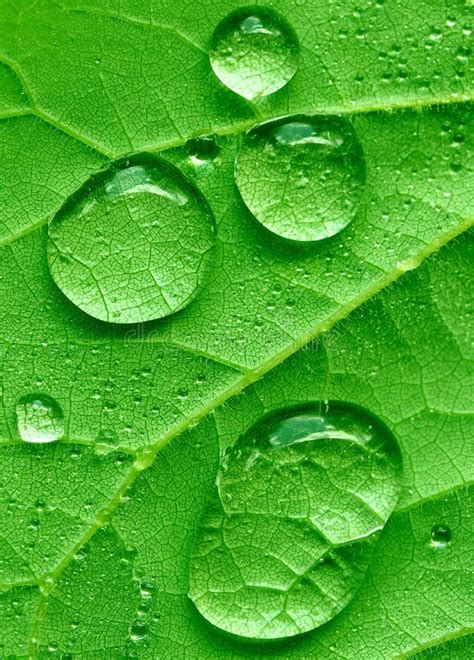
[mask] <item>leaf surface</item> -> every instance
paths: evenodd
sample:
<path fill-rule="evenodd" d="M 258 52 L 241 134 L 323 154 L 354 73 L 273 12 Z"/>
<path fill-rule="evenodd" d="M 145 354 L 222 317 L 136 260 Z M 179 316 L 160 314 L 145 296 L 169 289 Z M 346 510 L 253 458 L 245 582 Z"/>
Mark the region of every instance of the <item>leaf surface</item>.
<path fill-rule="evenodd" d="M 467 309 L 468 242 L 463 238 L 381 295 L 374 295 L 470 226 L 472 217 L 472 85 L 467 42 L 472 10 L 463 2 L 374 2 L 361 9 L 351 2 L 272 3 L 296 29 L 301 45 L 300 69 L 287 87 L 254 105 L 240 99 L 221 86 L 210 69 L 206 50 L 215 25 L 239 3 L 226 1 L 179 5 L 173 2 L 19 2 L 0 4 L 0 276 L 0 348 L 2 371 L 1 455 L 2 459 L 1 606 L 2 654 L 41 655 L 54 650 L 93 657 L 142 649 L 144 654 L 226 655 L 231 647 L 199 621 L 187 599 L 187 568 L 193 529 L 217 470 L 217 446 L 227 447 L 262 414 L 281 405 L 331 398 L 353 401 L 377 414 L 394 431 L 404 453 L 405 483 L 399 511 L 388 524 L 361 592 L 348 610 L 320 632 L 280 651 L 284 654 L 327 653 L 343 639 L 342 654 L 397 654 L 464 632 L 470 625 L 464 603 L 467 549 L 462 533 L 469 508 L 465 486 L 472 477 L 468 438 L 472 402 L 469 389 Z M 198 296 L 188 307 L 167 319 L 128 327 L 96 321 L 71 304 L 53 283 L 47 264 L 47 222 L 64 201 L 111 158 L 142 150 L 157 151 L 197 185 L 213 211 L 219 229 L 211 271 Z M 242 133 L 259 121 L 290 113 L 349 115 L 364 153 L 367 181 L 358 215 L 341 235 L 303 248 L 276 238 L 258 225 L 243 203 L 234 185 L 233 168 Z M 64 440 L 51 447 L 25 447 L 18 438 L 14 409 L 20 397 L 37 392 L 53 397 L 62 407 L 66 426 Z M 441 515 L 452 523 L 451 592 L 419 589 L 424 562 L 436 561 L 426 548 L 426 535 Z M 183 146 L 189 137 L 216 132 L 220 154 L 207 166 L 195 166 Z M 385 603 L 382 583 L 393 597 L 390 614 L 402 636 L 401 642 L 377 617 Z M 336 327 L 315 350 L 295 351 L 365 302 L 362 309 Z M 399 592 L 408 582 L 418 619 L 409 615 Z M 403 565 L 402 578 L 383 570 Z M 154 586 L 150 597 L 143 596 L 148 579 Z M 369 607 L 375 616 L 368 621 L 360 613 Z M 362 624 L 360 636 L 346 632 Z M 440 593 L 448 600 L 441 612 Z"/>
<path fill-rule="evenodd" d="M 141 472 L 107 524 L 63 566 L 57 585 L 39 608 L 34 625 L 40 636 L 40 649 L 52 644 L 75 654 L 97 655 L 131 648 L 147 657 L 260 657 L 263 648 L 230 640 L 203 621 L 188 598 L 188 568 L 196 529 L 215 478 L 219 451 L 226 448 L 257 419 L 289 402 L 295 404 L 327 397 L 342 398 L 371 408 L 394 431 L 405 461 L 405 485 L 402 499 L 383 532 L 360 590 L 343 612 L 326 625 L 305 636 L 265 647 L 268 657 L 294 656 L 299 657 L 390 657 L 418 652 L 448 640 L 460 639 L 473 628 L 470 594 L 472 590 L 472 442 L 472 408 L 455 412 L 455 391 L 444 412 L 433 412 L 426 400 L 425 390 L 444 381 L 445 369 L 440 361 L 428 363 L 420 373 L 421 355 L 441 339 L 437 332 L 432 335 L 430 347 L 419 342 L 420 323 L 415 315 L 407 314 L 403 324 L 379 345 L 365 343 L 367 338 L 382 332 L 397 308 L 409 310 L 418 305 L 420 289 L 425 292 L 426 308 L 439 322 L 438 328 L 451 336 L 448 324 L 456 318 L 456 303 L 464 299 L 464 283 L 471 279 L 472 239 L 466 236 L 451 245 L 335 327 L 317 346 L 301 350 L 288 361 L 164 448 L 150 467 Z M 445 285 L 456 271 L 462 281 L 451 314 L 441 321 L 440 311 L 454 291 Z M 431 541 L 431 530 L 440 523 L 449 527 L 452 539 L 446 548 L 436 548 Z M 405 381 L 413 385 L 406 395 L 413 407 L 387 406 L 387 400 L 402 400 Z M 27 601 L 22 610 L 28 618 L 28 606 L 35 593 L 23 587 L 12 592 Z M 143 639 L 133 642 L 130 631 L 137 622 L 144 625 Z M 98 596 L 107 608 L 107 616 L 97 616 Z M 102 634 L 109 620 L 113 622 L 114 635 Z M 338 359 L 344 361 L 344 372 L 337 367 Z M 458 323 L 458 329 L 465 332 L 467 325 Z"/>

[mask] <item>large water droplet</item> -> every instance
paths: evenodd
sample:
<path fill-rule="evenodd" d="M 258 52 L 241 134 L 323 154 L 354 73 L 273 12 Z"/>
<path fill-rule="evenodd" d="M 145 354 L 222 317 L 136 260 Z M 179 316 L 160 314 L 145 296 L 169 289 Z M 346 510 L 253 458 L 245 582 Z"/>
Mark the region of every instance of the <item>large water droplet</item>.
<path fill-rule="evenodd" d="M 273 232 L 285 238 L 300 241 L 313 241 L 330 237 L 343 229 L 354 217 L 363 193 L 365 182 L 365 162 L 362 150 L 350 121 L 342 117 L 304 116 L 295 116 L 264 123 L 251 130 L 247 135 L 236 159 L 235 170 L 236 181 L 244 202 L 252 213 L 262 224 Z"/>
<path fill-rule="evenodd" d="M 43 394 L 29 394 L 19 399 L 15 409 L 18 431 L 20 436 L 23 441 L 31 443 L 48 443 L 61 439 L 64 434 L 64 418 L 62 410 L 60 406 L 54 399 L 47 395 Z"/>
<path fill-rule="evenodd" d="M 253 99 L 271 94 L 286 85 L 296 73 L 299 54 L 299 45 L 297 37 L 293 29 L 283 17 L 269 8 L 258 7 L 240 8 L 231 13 L 219 23 L 212 37 L 210 57 L 211 66 L 218 77 L 226 86 L 238 94 L 248 99 Z"/>
<path fill-rule="evenodd" d="M 336 615 L 353 597 L 360 585 L 368 566 L 373 548 L 397 501 L 400 492 L 401 458 L 397 443 L 386 426 L 366 410 L 347 403 L 331 402 L 309 404 L 277 411 L 264 417 L 248 430 L 225 455 L 216 480 L 216 486 L 208 502 L 197 535 L 190 565 L 190 596 L 200 612 L 212 624 L 233 634 L 254 639 L 272 639 L 293 636 L 320 626 Z"/>
<path fill-rule="evenodd" d="M 63 205 L 49 225 L 48 261 L 51 273 L 58 286 L 69 299 L 85 312 L 101 320 L 123 323 L 142 322 L 172 314 L 187 305 L 196 294 L 205 275 L 214 238 L 214 220 L 205 200 L 178 170 L 156 157 L 144 154 L 111 163 L 107 169 L 95 175 Z"/>

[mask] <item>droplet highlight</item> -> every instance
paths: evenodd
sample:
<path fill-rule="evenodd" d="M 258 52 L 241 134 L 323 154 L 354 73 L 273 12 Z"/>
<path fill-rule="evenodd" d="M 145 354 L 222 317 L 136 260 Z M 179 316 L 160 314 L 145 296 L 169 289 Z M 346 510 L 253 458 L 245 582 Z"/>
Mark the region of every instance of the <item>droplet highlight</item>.
<path fill-rule="evenodd" d="M 172 314 L 186 306 L 197 294 L 205 278 L 214 241 L 214 220 L 205 199 L 177 169 L 160 159 L 147 153 L 111 163 L 107 169 L 95 175 L 61 207 L 49 225 L 48 259 L 51 275 L 64 294 L 83 311 L 100 320 L 118 323 L 144 322 Z"/>
<path fill-rule="evenodd" d="M 366 178 L 364 154 L 351 123 L 347 118 L 332 116 L 306 116 L 300 115 L 260 124 L 247 133 L 235 163 L 235 179 L 242 198 L 248 208 L 258 221 L 268 229 L 281 237 L 296 241 L 317 241 L 337 234 L 353 220 L 362 199 Z"/>
<path fill-rule="evenodd" d="M 282 88 L 290 81 L 297 71 L 299 55 L 299 43 L 295 32 L 289 23 L 279 14 L 270 8 L 258 7 L 239 8 L 231 13 L 220 22 L 213 35 L 211 43 L 210 62 L 214 72 L 224 85 L 241 96 L 250 100 L 271 94 Z"/>
<path fill-rule="evenodd" d="M 17 427 L 20 438 L 24 441 L 30 443 L 50 443 L 61 439 L 64 434 L 64 416 L 61 406 L 50 396 L 43 394 L 29 394 L 19 399 L 15 409 Z"/>
<path fill-rule="evenodd" d="M 211 624 L 240 637 L 264 640 L 279 639 L 304 633 L 326 623 L 346 606 L 359 588 L 369 564 L 374 546 L 399 497 L 402 467 L 399 447 L 389 429 L 369 411 L 348 403 L 331 401 L 313 403 L 275 411 L 257 421 L 225 454 L 217 476 L 215 488 L 206 506 L 197 534 L 191 557 L 189 595 L 199 611 Z"/>

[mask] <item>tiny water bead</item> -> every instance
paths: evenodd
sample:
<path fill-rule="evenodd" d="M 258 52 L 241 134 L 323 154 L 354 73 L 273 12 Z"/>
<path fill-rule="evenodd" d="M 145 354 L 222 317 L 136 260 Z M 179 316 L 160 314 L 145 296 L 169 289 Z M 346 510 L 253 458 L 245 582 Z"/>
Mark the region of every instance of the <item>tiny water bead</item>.
<path fill-rule="evenodd" d="M 62 292 L 83 311 L 100 320 L 119 323 L 143 322 L 167 316 L 185 307 L 196 295 L 205 277 L 214 240 L 214 220 L 205 199 L 177 169 L 160 159 L 147 153 L 111 163 L 105 170 L 92 176 L 59 210 L 49 225 L 48 258 L 51 275 Z"/>
<path fill-rule="evenodd" d="M 374 546 L 399 497 L 402 467 L 399 447 L 389 429 L 367 410 L 345 402 L 313 402 L 271 412 L 251 426 L 224 455 L 216 480 L 215 488 L 208 501 L 196 536 L 190 564 L 189 594 L 198 610 L 211 624 L 237 636 L 254 639 L 279 639 L 304 633 L 326 623 L 350 602 L 360 585 L 369 564 Z"/>
<path fill-rule="evenodd" d="M 250 100 L 271 94 L 285 86 L 295 74 L 298 66 L 299 52 L 298 38 L 290 24 L 279 14 L 269 8 L 257 7 L 239 8 L 225 17 L 216 28 L 211 41 L 210 62 L 214 72 L 224 85 L 238 94 Z"/>
<path fill-rule="evenodd" d="M 433 547 L 438 548 L 446 548 L 451 540 L 451 532 L 450 528 L 444 525 L 435 525 L 431 530 L 431 543 Z"/>
<path fill-rule="evenodd" d="M 21 397 L 16 405 L 15 410 L 18 432 L 21 439 L 26 442 L 31 443 L 48 443 L 53 442 L 62 438 L 64 434 L 64 417 L 63 412 L 59 404 L 50 396 L 43 394 L 31 394 Z"/>
<path fill-rule="evenodd" d="M 298 115 L 263 123 L 248 132 L 238 153 L 235 164 L 235 179 L 241 195 L 247 207 L 260 223 L 279 236 L 296 241 L 316 241 L 333 236 L 349 224 L 357 212 L 365 187 L 365 159 L 351 122 L 345 118 L 334 116 L 308 116 Z"/>

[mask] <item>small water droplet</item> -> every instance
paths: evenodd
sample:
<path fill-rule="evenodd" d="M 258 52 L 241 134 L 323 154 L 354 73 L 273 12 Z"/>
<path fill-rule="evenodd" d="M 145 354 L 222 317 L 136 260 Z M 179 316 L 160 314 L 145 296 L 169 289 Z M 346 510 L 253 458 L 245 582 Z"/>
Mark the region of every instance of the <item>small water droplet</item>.
<path fill-rule="evenodd" d="M 408 272 L 417 268 L 421 265 L 422 259 L 419 255 L 415 255 L 403 260 L 397 262 L 397 269 L 403 272 Z"/>
<path fill-rule="evenodd" d="M 146 469 L 150 465 L 154 458 L 154 454 L 151 448 L 147 447 L 146 448 L 139 450 L 136 455 L 136 459 L 134 463 L 134 467 L 139 471 Z"/>
<path fill-rule="evenodd" d="M 182 389 L 177 392 L 177 399 L 181 401 L 186 401 L 188 397 L 188 393 L 187 390 Z"/>
<path fill-rule="evenodd" d="M 305 116 L 294 116 L 264 123 L 249 131 L 236 158 L 235 175 L 238 188 L 247 207 L 264 226 L 280 236 L 296 241 L 312 241 L 324 239 L 338 233 L 353 219 L 359 205 L 365 185 L 365 162 L 362 150 L 350 121 L 342 117 Z"/>
<path fill-rule="evenodd" d="M 95 448 L 96 453 L 104 455 L 109 453 L 117 448 L 119 444 L 117 433 L 111 429 L 104 429 L 99 432 L 96 443 Z"/>
<path fill-rule="evenodd" d="M 115 385 L 114 381 L 112 379 L 108 379 L 105 383 L 104 387 L 107 392 L 110 392 L 114 389 Z"/>
<path fill-rule="evenodd" d="M 117 407 L 115 402 L 109 400 L 104 403 L 103 410 L 108 413 L 112 413 L 116 410 L 116 406 Z"/>
<path fill-rule="evenodd" d="M 434 525 L 431 530 L 431 543 L 433 547 L 437 548 L 442 549 L 447 547 L 451 540 L 451 532 L 450 528 L 444 525 Z"/>
<path fill-rule="evenodd" d="M 85 548 L 80 548 L 74 555 L 74 559 L 77 561 L 81 561 L 85 559 L 87 555 L 87 552 Z"/>
<path fill-rule="evenodd" d="M 22 397 L 18 402 L 15 409 L 19 435 L 23 441 L 31 443 L 48 443 L 61 439 L 64 434 L 64 418 L 62 410 L 59 404 L 50 396 L 43 394 L 33 394 Z"/>
<path fill-rule="evenodd" d="M 141 581 L 140 584 L 140 591 L 142 598 L 147 599 L 148 599 L 152 598 L 155 592 L 156 589 L 155 584 L 149 581 Z"/>
<path fill-rule="evenodd" d="M 213 161 L 218 156 L 220 149 L 215 137 L 211 136 L 205 136 L 203 137 L 195 138 L 188 140 L 185 144 L 185 149 L 189 157 L 194 164 L 199 165 Z"/>
<path fill-rule="evenodd" d="M 147 154 L 142 154 L 110 163 L 106 169 L 94 175 L 64 203 L 49 225 L 48 259 L 51 275 L 64 294 L 83 311 L 101 320 L 119 323 L 143 322 L 172 314 L 187 305 L 197 293 L 209 266 L 211 249 L 214 243 L 214 220 L 206 201 L 178 169 L 157 157 Z M 97 240 L 97 232 L 100 228 L 101 240 Z M 65 254 L 69 255 L 67 261 L 60 258 Z"/>
<path fill-rule="evenodd" d="M 137 610 L 137 615 L 140 617 L 145 617 L 151 606 L 151 602 L 147 600 L 142 600 L 139 604 Z"/>
<path fill-rule="evenodd" d="M 141 642 L 146 636 L 148 632 L 148 626 L 144 622 L 140 621 L 136 621 L 130 628 L 130 640 L 137 642 Z"/>
<path fill-rule="evenodd" d="M 35 507 L 37 512 L 39 513 L 43 513 L 46 507 L 46 505 L 44 501 L 39 499 L 35 501 Z"/>
<path fill-rule="evenodd" d="M 469 47 L 464 46 L 460 46 L 457 51 L 456 58 L 461 64 L 466 65 L 470 62 L 469 61 L 472 51 Z"/>
<path fill-rule="evenodd" d="M 217 27 L 213 35 L 211 44 L 210 61 L 215 74 L 231 90 L 248 99 L 254 99 L 268 95 L 280 89 L 288 83 L 297 71 L 299 52 L 299 45 L 297 37 L 292 27 L 280 14 L 267 7 L 249 7 L 236 10 L 225 17 Z"/>

